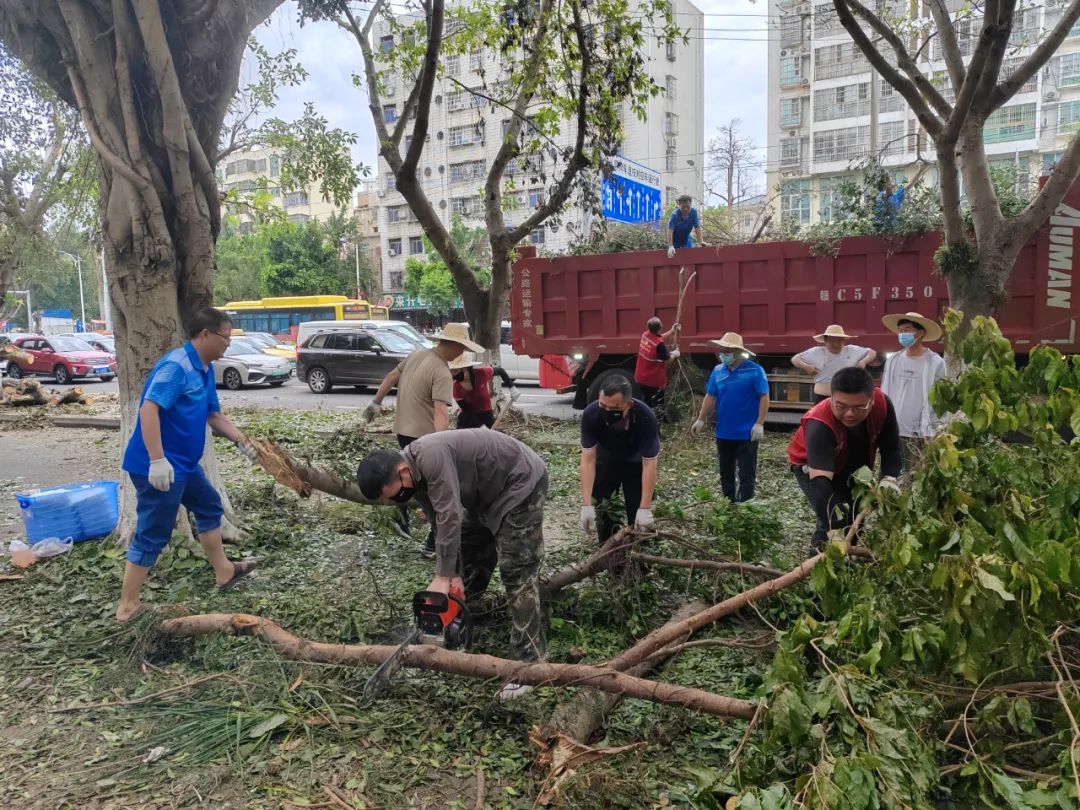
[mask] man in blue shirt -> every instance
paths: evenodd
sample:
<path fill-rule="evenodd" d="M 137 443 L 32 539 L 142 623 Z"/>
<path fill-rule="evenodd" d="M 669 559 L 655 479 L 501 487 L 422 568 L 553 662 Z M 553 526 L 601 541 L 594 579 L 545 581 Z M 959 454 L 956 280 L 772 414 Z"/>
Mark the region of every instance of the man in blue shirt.
<path fill-rule="evenodd" d="M 701 226 L 699 215 L 696 209 L 691 207 L 691 196 L 683 195 L 677 199 L 678 206 L 669 219 L 667 235 L 668 249 L 668 258 L 674 258 L 676 248 L 693 247 L 696 242 L 699 246 L 703 246 Z"/>
<path fill-rule="evenodd" d="M 716 414 L 716 441 L 719 471 L 723 496 L 736 503 L 748 502 L 755 498 L 758 442 L 764 437 L 764 423 L 770 405 L 768 383 L 763 367 L 746 357 L 754 353 L 746 349 L 740 335 L 728 331 L 720 340 L 709 341 L 719 348 L 720 363 L 710 375 L 699 415 L 690 430 L 697 435 L 704 429 L 706 420 L 715 407 Z"/>
<path fill-rule="evenodd" d="M 228 589 L 254 568 L 254 561 L 231 562 L 224 553 L 220 529 L 223 512 L 222 501 L 200 467 L 207 427 L 231 440 L 245 456 L 254 461 L 258 453 L 231 421 L 220 412 L 212 363 L 223 356 L 231 340 L 232 321 L 222 312 L 211 307 L 197 312 L 188 325 L 189 342 L 165 355 L 152 369 L 143 388 L 137 423 L 126 449 L 122 466 L 131 479 L 137 497 L 137 526 L 129 548 L 116 620 L 126 623 L 139 610 L 141 591 L 155 562 L 171 538 L 181 505 L 194 514 L 199 540 L 215 572 L 217 589 Z"/>
<path fill-rule="evenodd" d="M 903 186 L 896 190 L 889 172 L 884 172 L 878 184 L 878 194 L 875 202 L 874 219 L 875 228 L 877 232 L 887 232 L 895 228 L 898 213 L 905 199 L 907 188 L 912 187 L 919 182 L 928 168 L 928 164 L 923 163 L 913 178 Z"/>

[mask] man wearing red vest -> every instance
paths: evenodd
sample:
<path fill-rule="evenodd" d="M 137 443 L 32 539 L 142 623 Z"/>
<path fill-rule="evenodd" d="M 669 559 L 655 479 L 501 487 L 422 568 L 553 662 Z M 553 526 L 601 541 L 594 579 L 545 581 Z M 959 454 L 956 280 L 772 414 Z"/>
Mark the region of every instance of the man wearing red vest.
<path fill-rule="evenodd" d="M 880 449 L 883 476 L 878 486 L 900 492 L 896 479 L 902 468 L 902 451 L 896 416 L 892 402 L 875 385 L 867 370 L 857 367 L 848 367 L 836 372 L 831 381 L 831 396 L 806 412 L 788 447 L 788 459 L 797 481 L 815 514 L 816 524 L 811 543 L 815 553 L 823 548 L 831 529 L 847 529 L 853 521 L 850 477 L 861 467 L 874 468 L 876 457 Z"/>
<path fill-rule="evenodd" d="M 679 329 L 679 324 L 675 324 L 667 332 L 661 333 L 662 324 L 660 318 L 653 316 L 647 323 L 647 330 L 643 333 L 639 347 L 634 377 L 642 393 L 642 399 L 653 411 L 659 421 L 664 420 L 664 395 L 668 381 L 667 366 L 679 358 L 679 350 L 668 350 L 666 342 Z"/>

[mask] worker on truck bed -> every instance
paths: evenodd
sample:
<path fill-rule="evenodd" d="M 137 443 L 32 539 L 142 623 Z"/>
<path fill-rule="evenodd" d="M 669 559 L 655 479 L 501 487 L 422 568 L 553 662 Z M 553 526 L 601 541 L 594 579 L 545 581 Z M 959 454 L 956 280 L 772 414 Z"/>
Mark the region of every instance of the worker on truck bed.
<path fill-rule="evenodd" d="M 358 466 L 357 481 L 365 497 L 385 503 L 403 503 L 415 497 L 438 522 L 435 575 L 427 590 L 447 593 L 453 588 L 464 590 L 468 602 L 476 600 L 485 592 L 497 564 L 507 594 L 512 622 L 512 643 L 520 660 L 541 660 L 547 655 L 539 592 L 539 571 L 544 552 L 542 527 L 548 477 L 544 461 L 525 444 L 505 434 L 483 428 L 435 433 L 417 439 L 402 451 L 382 450 L 372 453 Z"/>
<path fill-rule="evenodd" d="M 904 202 L 907 190 L 919 182 L 929 167 L 928 163 L 923 163 L 918 170 L 913 178 L 898 189 L 894 185 L 893 180 L 888 171 L 883 171 L 878 184 L 878 192 L 874 212 L 874 224 L 876 232 L 880 233 L 892 231 L 895 227 L 897 216 Z"/>
<path fill-rule="evenodd" d="M 437 343 L 432 349 L 419 349 L 413 352 L 384 378 L 373 400 L 364 411 L 364 420 L 370 423 L 376 414 L 381 412 L 383 399 L 396 384 L 398 390 L 394 417 L 394 429 L 401 449 L 420 437 L 449 429 L 449 410 L 453 400 L 453 380 L 448 364 L 466 351 L 483 352 L 483 347 L 471 341 L 467 323 L 449 323 L 433 339 Z M 428 558 L 435 556 L 435 524 L 429 513 L 430 530 L 421 553 Z M 408 510 L 402 506 L 399 515 L 399 524 L 404 531 L 408 532 Z"/>
<path fill-rule="evenodd" d="M 909 472 L 921 456 L 924 444 L 934 434 L 937 419 L 929 403 L 929 392 L 934 383 L 946 375 L 945 362 L 939 354 L 925 347 L 923 343 L 937 341 L 942 335 L 942 329 L 936 322 L 915 312 L 885 315 L 881 320 L 886 328 L 895 333 L 902 351 L 890 356 L 886 362 L 881 384 L 882 391 L 895 403 L 900 436 L 902 441 L 904 471 Z"/>
<path fill-rule="evenodd" d="M 647 330 L 643 333 L 639 346 L 635 369 L 634 378 L 642 392 L 642 399 L 654 413 L 658 421 L 665 418 L 664 398 L 668 379 L 668 366 L 680 357 L 679 350 L 670 350 L 666 342 L 679 331 L 680 325 L 676 323 L 666 332 L 661 333 L 662 325 L 660 318 L 654 316 L 647 321 Z"/>
<path fill-rule="evenodd" d="M 694 247 L 695 241 L 700 246 L 704 246 L 700 218 L 697 210 L 691 206 L 691 196 L 685 194 L 678 197 L 676 210 L 671 214 L 667 228 L 668 258 L 674 258 L 676 248 Z"/>
<path fill-rule="evenodd" d="M 232 441 L 247 458 L 256 460 L 256 449 L 221 411 L 215 387 L 212 363 L 223 356 L 231 341 L 231 323 L 227 315 L 217 309 L 207 308 L 195 313 L 188 325 L 189 342 L 169 352 L 151 369 L 143 388 L 136 426 L 125 450 L 122 466 L 130 477 L 136 493 L 137 525 L 127 552 L 121 595 L 116 617 L 121 623 L 130 620 L 140 608 L 140 595 L 151 568 L 172 537 L 181 505 L 194 515 L 198 539 L 214 570 L 217 590 L 229 589 L 254 568 L 254 560 L 231 562 L 223 550 L 221 531 L 223 508 L 221 499 L 201 468 L 207 426 Z"/>
<path fill-rule="evenodd" d="M 580 520 L 583 531 L 588 535 L 596 534 L 599 524 L 599 542 L 604 543 L 619 526 L 609 502 L 613 495 L 622 490 L 626 513 L 626 525 L 632 525 L 640 531 L 653 528 L 652 504 L 657 475 L 660 441 L 656 416 L 644 402 L 633 398 L 630 380 L 621 375 L 614 375 L 601 386 L 599 400 L 586 407 L 581 420 L 581 440 L 580 481 L 582 501 Z M 597 505 L 601 508 L 599 522 L 597 518 Z"/>
<path fill-rule="evenodd" d="M 836 372 L 831 381 L 831 396 L 805 413 L 789 445 L 788 458 L 793 473 L 815 515 L 816 523 L 811 539 L 811 552 L 822 551 L 830 529 L 846 529 L 853 521 L 851 477 L 861 467 L 874 468 L 876 456 L 880 450 L 883 476 L 878 486 L 899 492 L 896 476 L 900 475 L 902 455 L 895 408 L 888 397 L 875 387 L 872 377 L 865 369 L 849 367 Z"/>
<path fill-rule="evenodd" d="M 841 325 L 830 324 L 823 333 L 814 336 L 814 340 L 821 344 L 795 355 L 791 361 L 794 366 L 814 376 L 814 405 L 831 395 L 830 384 L 833 375 L 843 368 L 855 366 L 864 369 L 877 358 L 876 350 L 845 343 L 854 337 L 847 334 Z"/>
<path fill-rule="evenodd" d="M 758 443 L 764 436 L 764 423 L 770 405 L 768 381 L 762 367 L 747 357 L 753 353 L 746 349 L 740 335 L 729 331 L 719 340 L 709 341 L 719 348 L 719 363 L 710 375 L 699 415 L 691 429 L 693 434 L 701 433 L 714 407 L 716 412 L 716 443 L 719 472 L 723 496 L 734 503 L 745 503 L 755 499 L 758 449 Z"/>
<path fill-rule="evenodd" d="M 521 395 L 513 380 L 503 368 L 484 365 L 475 359 L 475 354 L 465 353 L 451 362 L 449 366 L 454 379 L 453 396 L 460 410 L 457 420 L 457 429 L 464 429 L 493 426 L 495 421 L 492 399 L 493 393 L 492 388 L 494 377 L 499 376 L 508 391 L 511 402 L 516 402 Z"/>

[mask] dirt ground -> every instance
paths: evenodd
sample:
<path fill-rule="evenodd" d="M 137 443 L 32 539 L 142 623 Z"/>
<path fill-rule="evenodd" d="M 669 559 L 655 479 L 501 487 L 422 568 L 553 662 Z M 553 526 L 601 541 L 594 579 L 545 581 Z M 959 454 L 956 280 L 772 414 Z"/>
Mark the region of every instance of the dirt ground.
<path fill-rule="evenodd" d="M 23 527 L 15 494 L 32 489 L 95 480 L 119 480 L 119 434 L 113 430 L 54 428 L 49 430 L 18 430 L 0 431 L 0 540 L 6 549 L 8 541 L 23 536 Z"/>

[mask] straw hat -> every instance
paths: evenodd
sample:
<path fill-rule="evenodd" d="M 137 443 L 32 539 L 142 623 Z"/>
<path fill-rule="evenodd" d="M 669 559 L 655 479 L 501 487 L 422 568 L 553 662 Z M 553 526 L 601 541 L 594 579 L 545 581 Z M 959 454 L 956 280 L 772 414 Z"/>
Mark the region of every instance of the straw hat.
<path fill-rule="evenodd" d="M 733 332 L 727 332 L 718 340 L 710 340 L 709 342 L 721 348 L 735 349 L 746 353 L 755 357 L 755 353 L 745 347 L 741 335 Z"/>
<path fill-rule="evenodd" d="M 842 326 L 837 324 L 830 324 L 823 333 L 814 336 L 815 341 L 819 343 L 824 343 L 825 339 L 830 337 L 846 339 L 852 339 L 857 336 L 848 335 Z"/>
<path fill-rule="evenodd" d="M 448 323 L 443 327 L 442 331 L 434 336 L 432 340 L 439 341 L 448 341 L 457 343 L 464 346 L 467 350 L 478 353 L 482 353 L 485 351 L 483 347 L 471 340 L 468 325 L 464 323 Z"/>
<path fill-rule="evenodd" d="M 894 333 L 899 333 L 899 321 L 907 320 L 920 326 L 925 331 L 924 342 L 933 342 L 939 340 L 943 334 L 942 328 L 935 321 L 916 312 L 909 312 L 900 314 L 895 313 L 884 316 L 882 322 L 886 329 Z"/>
<path fill-rule="evenodd" d="M 481 362 L 477 360 L 474 354 L 470 352 L 466 352 L 448 363 L 449 368 L 453 371 L 479 366 Z"/>

